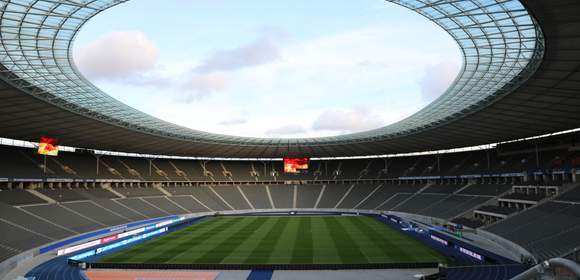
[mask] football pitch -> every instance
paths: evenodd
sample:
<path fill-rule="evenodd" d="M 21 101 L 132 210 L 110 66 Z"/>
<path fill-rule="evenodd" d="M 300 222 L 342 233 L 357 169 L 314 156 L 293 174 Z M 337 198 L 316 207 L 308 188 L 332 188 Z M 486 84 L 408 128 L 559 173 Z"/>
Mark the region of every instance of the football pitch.
<path fill-rule="evenodd" d="M 251 216 L 249 217 L 215 217 L 203 222 L 187 227 L 118 252 L 103 256 L 96 262 L 103 263 L 159 264 L 332 264 L 433 263 L 446 263 L 446 258 L 430 248 L 386 225 L 374 218 L 363 216 L 303 216 L 261 217 Z"/>

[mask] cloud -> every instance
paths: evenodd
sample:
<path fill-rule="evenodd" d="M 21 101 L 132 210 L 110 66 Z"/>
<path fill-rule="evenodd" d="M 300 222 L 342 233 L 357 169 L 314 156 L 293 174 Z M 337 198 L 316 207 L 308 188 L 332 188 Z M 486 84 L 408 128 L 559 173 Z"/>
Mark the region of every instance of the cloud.
<path fill-rule="evenodd" d="M 176 101 L 187 102 L 191 102 L 208 96 L 213 93 L 225 90 L 228 83 L 227 77 L 229 73 L 240 69 L 263 65 L 281 58 L 279 45 L 277 44 L 285 37 L 280 33 L 271 32 L 267 33 L 264 31 L 262 35 L 251 43 L 235 48 L 217 51 L 208 57 L 202 60 L 202 63 L 186 73 L 178 80 L 171 81 L 171 83 L 179 85 L 180 93 Z M 168 86 L 166 82 L 163 86 Z"/>
<path fill-rule="evenodd" d="M 123 80 L 137 74 L 146 72 L 153 69 L 157 62 L 159 55 L 159 50 L 153 41 L 148 38 L 143 32 L 131 31 L 123 32 L 111 32 L 103 35 L 91 43 L 79 49 L 75 54 L 75 61 L 82 73 L 91 79 L 102 80 Z"/>
<path fill-rule="evenodd" d="M 222 121 L 218 123 L 218 125 L 225 126 L 233 126 L 247 124 L 248 122 L 248 120 L 246 119 L 232 119 L 230 120 Z"/>
<path fill-rule="evenodd" d="M 136 75 L 124 81 L 127 85 L 153 87 L 164 92 L 171 92 L 174 101 L 190 103 L 191 102 L 202 99 L 212 94 L 212 93 L 224 90 L 227 86 L 227 79 L 225 75 L 220 73 L 192 74 L 179 74 L 169 75 L 158 72 L 151 72 L 141 75 Z"/>
<path fill-rule="evenodd" d="M 181 101 L 189 102 L 200 99 L 209 95 L 215 92 L 221 91 L 225 89 L 227 84 L 227 81 L 224 75 L 219 74 L 209 73 L 210 74 L 196 75 L 192 76 L 184 83 L 179 87 L 182 89 Z"/>
<path fill-rule="evenodd" d="M 266 131 L 266 134 L 272 136 L 284 136 L 296 134 L 303 134 L 307 132 L 305 128 L 300 125 L 296 124 L 290 124 L 277 128 L 271 129 Z"/>
<path fill-rule="evenodd" d="M 262 65 L 280 59 L 280 50 L 278 43 L 284 40 L 285 34 L 277 30 L 265 30 L 260 30 L 261 34 L 257 39 L 245 45 L 235 48 L 216 51 L 201 61 L 198 66 L 171 73 L 165 71 L 165 67 L 157 64 L 159 56 L 159 50 L 153 41 L 148 38 L 143 32 L 134 31 L 112 32 L 104 35 L 75 52 L 75 61 L 82 73 L 89 79 L 118 82 L 134 86 L 143 86 L 154 87 L 165 91 L 170 90 L 176 92 L 172 97 L 175 101 L 188 103 L 202 99 L 216 92 L 225 90 L 228 84 L 228 73 L 239 69 Z"/>
<path fill-rule="evenodd" d="M 425 70 L 424 76 L 420 79 L 419 84 L 421 89 L 421 93 L 424 100 L 431 101 L 437 98 L 446 91 L 451 84 L 459 73 L 460 67 L 458 64 L 450 62 L 441 62 L 434 65 L 428 66 Z"/>
<path fill-rule="evenodd" d="M 280 33 L 265 33 L 254 41 L 246 45 L 235 48 L 224 50 L 220 50 L 215 52 L 204 60 L 201 64 L 194 69 L 195 72 L 204 73 L 219 71 L 232 71 L 249 67 L 262 65 L 279 59 L 281 56 L 281 52 L 278 43 L 284 38 L 278 34 Z"/>
<path fill-rule="evenodd" d="M 220 49 L 206 49 L 215 43 L 179 49 L 168 58 L 164 56 L 153 69 L 132 76 L 128 79 L 108 83 L 122 100 L 166 120 L 189 127 L 209 132 L 256 137 L 313 137 L 337 135 L 377 128 L 397 121 L 417 111 L 429 102 L 423 98 L 433 86 L 420 86 L 436 83 L 441 70 L 438 64 L 453 61 L 460 65 L 461 56 L 449 51 L 457 47 L 452 40 L 445 41 L 445 36 L 435 36 L 438 32 L 428 32 L 427 36 L 416 36 L 426 31 L 401 29 L 388 25 L 379 25 L 321 34 L 314 36 L 298 36 L 286 42 L 275 31 L 261 30 L 252 31 L 255 36 L 246 41 L 238 41 L 245 36 L 233 36 L 238 39 Z M 207 118 L 217 112 L 226 117 L 220 118 Z M 353 104 L 367 105 L 367 108 L 352 108 Z M 435 91 L 431 96 L 436 96 L 445 90 L 445 84 L 439 92 Z M 426 45 L 420 43 L 423 39 L 434 43 Z M 432 65 L 428 74 L 426 67 Z M 448 75 L 452 81 L 455 75 Z"/>
<path fill-rule="evenodd" d="M 377 113 L 371 110 L 361 107 L 351 109 L 349 110 L 328 110 L 322 113 L 313 123 L 312 129 L 316 131 L 325 130 L 345 132 L 354 132 L 378 128 L 384 125 L 384 122 L 381 116 Z"/>

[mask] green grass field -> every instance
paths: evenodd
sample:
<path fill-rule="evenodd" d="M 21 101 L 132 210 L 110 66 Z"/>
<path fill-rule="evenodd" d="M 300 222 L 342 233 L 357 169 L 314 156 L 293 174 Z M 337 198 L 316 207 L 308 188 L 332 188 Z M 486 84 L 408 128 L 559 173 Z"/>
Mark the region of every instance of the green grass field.
<path fill-rule="evenodd" d="M 435 262 L 446 263 L 446 258 L 415 240 L 385 225 L 374 218 L 361 216 L 316 216 L 312 217 L 217 217 L 140 244 L 126 250 L 107 255 L 97 261 L 102 263 L 197 264 L 345 264 Z"/>

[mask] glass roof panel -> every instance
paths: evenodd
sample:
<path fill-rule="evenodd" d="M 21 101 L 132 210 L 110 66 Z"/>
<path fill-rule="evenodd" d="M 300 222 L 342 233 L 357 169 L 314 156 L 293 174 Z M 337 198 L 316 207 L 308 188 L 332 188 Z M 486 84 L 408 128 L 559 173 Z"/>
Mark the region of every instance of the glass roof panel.
<path fill-rule="evenodd" d="M 74 66 L 71 49 L 76 33 L 90 18 L 102 11 L 129 0 L 2 0 L 0 4 L 0 49 L 1 65 L 8 70 L 0 72 L 4 79 L 11 82 L 28 94 L 34 95 L 56 105 L 105 122 L 123 126 L 129 129 L 198 142 L 231 143 L 258 145 L 315 143 L 322 144 L 350 143 L 383 139 L 411 133 L 446 122 L 486 105 L 486 101 L 510 93 L 535 72 L 543 56 L 544 38 L 538 25 L 518 0 L 387 0 L 417 12 L 445 29 L 456 41 L 463 53 L 464 63 L 461 74 L 444 94 L 422 110 L 407 118 L 394 124 L 375 130 L 339 136 L 310 139 L 263 139 L 213 134 L 186 128 L 157 119 L 118 101 L 97 88 L 84 78 Z"/>

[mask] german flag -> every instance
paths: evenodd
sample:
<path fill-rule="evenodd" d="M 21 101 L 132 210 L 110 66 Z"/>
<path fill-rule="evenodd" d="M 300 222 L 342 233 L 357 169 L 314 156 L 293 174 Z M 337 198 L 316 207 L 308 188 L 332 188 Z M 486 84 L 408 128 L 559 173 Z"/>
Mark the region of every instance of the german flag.
<path fill-rule="evenodd" d="M 52 156 L 57 156 L 59 151 L 58 140 L 53 138 L 45 137 L 41 137 L 39 142 L 38 149 L 38 154 Z"/>

